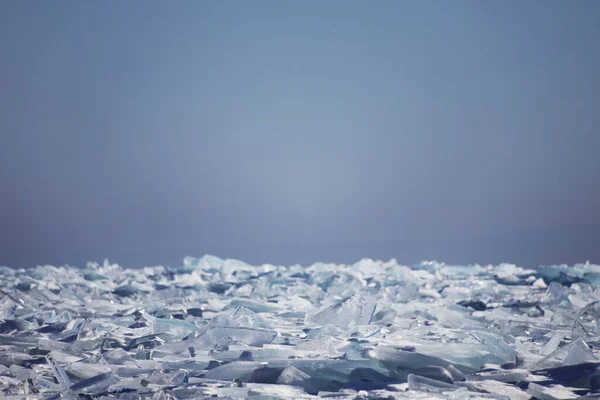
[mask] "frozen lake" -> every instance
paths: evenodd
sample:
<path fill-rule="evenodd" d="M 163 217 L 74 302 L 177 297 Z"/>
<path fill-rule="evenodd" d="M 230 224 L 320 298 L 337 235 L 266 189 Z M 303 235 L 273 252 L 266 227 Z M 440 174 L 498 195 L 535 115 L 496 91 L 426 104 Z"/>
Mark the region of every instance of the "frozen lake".
<path fill-rule="evenodd" d="M 44 266 L 26 270 L 0 269 L 0 399 L 114 399 L 270 398 L 305 399 L 318 397 L 342 399 L 419 398 L 569 399 L 600 394 L 600 351 L 600 266 L 587 263 L 573 266 L 545 266 L 532 271 L 512 264 L 457 266 L 432 261 L 406 267 L 393 260 L 385 262 L 365 259 L 351 265 L 317 263 L 310 266 L 249 265 L 241 261 L 206 256 L 199 258 L 187 257 L 179 267 L 124 268 L 112 263 L 90 264 L 85 268 Z"/>

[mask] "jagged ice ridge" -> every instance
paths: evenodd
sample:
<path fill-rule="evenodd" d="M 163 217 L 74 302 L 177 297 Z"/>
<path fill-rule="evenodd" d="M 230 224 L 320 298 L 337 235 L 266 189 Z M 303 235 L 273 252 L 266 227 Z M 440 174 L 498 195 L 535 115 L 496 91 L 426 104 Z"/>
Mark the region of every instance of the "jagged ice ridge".
<path fill-rule="evenodd" d="M 364 259 L 353 265 L 317 263 L 310 266 L 249 265 L 240 261 L 206 256 L 199 258 L 187 257 L 177 269 L 162 266 L 128 269 L 111 263 L 89 263 L 86 268 L 42 266 L 21 271 L 0 266 L 0 399 L 194 399 L 198 398 L 307 399 L 318 397 L 342 399 L 547 399 L 594 398 L 600 394 L 600 266 L 592 264 L 542 266 L 532 271 L 512 264 L 459 266 L 427 261 L 414 266 Z"/>

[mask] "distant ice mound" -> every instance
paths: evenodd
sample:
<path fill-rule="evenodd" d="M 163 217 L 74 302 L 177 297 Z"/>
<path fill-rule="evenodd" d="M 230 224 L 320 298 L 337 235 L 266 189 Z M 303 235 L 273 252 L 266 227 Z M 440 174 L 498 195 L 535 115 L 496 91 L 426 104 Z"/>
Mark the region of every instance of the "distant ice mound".
<path fill-rule="evenodd" d="M 403 398 L 410 399 L 566 399 L 600 395 L 600 265 L 589 264 L 544 266 L 532 271 L 512 264 L 456 266 L 431 261 L 412 266 L 366 259 L 351 265 L 319 263 L 309 266 L 248 265 L 242 261 L 207 256 L 185 258 L 181 266 L 174 268 L 159 266 L 131 270 L 105 261 L 103 265 L 91 263 L 85 268 L 42 266 L 26 270 L 0 269 L 0 399 L 194 399 L 199 398 L 308 399 L 312 398 L 359 399 Z"/>

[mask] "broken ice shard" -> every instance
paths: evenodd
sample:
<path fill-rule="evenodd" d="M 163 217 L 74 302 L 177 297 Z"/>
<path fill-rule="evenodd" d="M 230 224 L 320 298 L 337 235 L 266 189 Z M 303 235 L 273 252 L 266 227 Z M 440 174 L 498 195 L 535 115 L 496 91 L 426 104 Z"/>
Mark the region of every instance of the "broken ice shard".
<path fill-rule="evenodd" d="M 330 306 L 314 315 L 307 317 L 307 322 L 322 325 L 333 325 L 343 327 L 351 324 L 356 325 L 368 325 L 375 311 L 376 303 L 374 298 L 355 294 Z"/>
<path fill-rule="evenodd" d="M 414 391 L 418 391 L 436 393 L 441 393 L 448 392 L 459 389 L 459 386 L 444 382 L 413 374 L 408 374 L 408 381 L 409 389 Z"/>
<path fill-rule="evenodd" d="M 51 367 L 58 382 L 62 388 L 66 390 L 71 386 L 71 382 L 66 373 L 58 363 L 55 358 L 53 353 L 51 351 L 46 357 L 48 363 Z"/>
<path fill-rule="evenodd" d="M 565 366 L 579 364 L 589 361 L 597 360 L 597 358 L 586 343 L 580 338 L 558 349 L 542 359 L 530 368 L 533 371 L 557 367 L 560 366 Z"/>
<path fill-rule="evenodd" d="M 176 340 L 182 339 L 186 337 L 194 334 L 197 330 L 196 326 L 188 322 L 175 319 L 170 320 L 168 319 L 157 318 L 150 315 L 144 312 L 143 317 L 148 320 L 152 329 L 154 333 L 168 333 Z"/>
<path fill-rule="evenodd" d="M 310 378 L 310 375 L 303 372 L 294 366 L 291 366 L 284 369 L 281 373 L 277 379 L 277 383 L 281 384 L 292 385 L 296 384 L 297 385 L 302 382 Z"/>
<path fill-rule="evenodd" d="M 70 388 L 71 392 L 82 394 L 82 393 L 89 394 L 93 394 L 102 392 L 106 390 L 113 384 L 118 381 L 118 377 L 111 372 L 108 373 L 100 374 L 84 380 L 72 385 Z"/>
<path fill-rule="evenodd" d="M 596 301 L 587 305 L 577 313 L 573 324 L 572 335 L 573 338 L 581 338 L 590 343 L 600 343 L 600 302 Z"/>
<path fill-rule="evenodd" d="M 570 390 L 560 385 L 557 385 L 549 387 L 545 387 L 541 385 L 531 382 L 528 387 L 527 392 L 528 393 L 535 398 L 541 400 L 561 400 L 576 399 L 580 397 Z"/>

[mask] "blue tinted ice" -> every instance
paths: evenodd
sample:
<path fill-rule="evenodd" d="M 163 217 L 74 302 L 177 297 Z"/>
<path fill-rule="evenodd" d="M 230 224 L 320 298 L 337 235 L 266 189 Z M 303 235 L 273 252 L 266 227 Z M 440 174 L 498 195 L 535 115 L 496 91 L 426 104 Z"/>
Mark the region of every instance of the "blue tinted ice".
<path fill-rule="evenodd" d="M 386 262 L 363 259 L 352 265 L 319 263 L 309 266 L 250 265 L 241 261 L 205 256 L 200 258 L 186 257 L 181 266 L 129 269 L 108 262 L 87 264 L 86 268 L 42 266 L 26 270 L 0 269 L 0 393 L 7 399 L 125 399 L 264 398 L 309 399 L 315 398 L 372 399 L 376 398 L 447 399 L 493 398 L 498 399 L 557 399 L 600 395 L 600 362 L 597 349 L 600 342 L 600 265 L 548 266 L 533 270 L 514 265 L 449 265 L 433 261 L 405 267 L 392 260 Z"/>
<path fill-rule="evenodd" d="M 354 295 L 342 300 L 307 318 L 308 323 L 322 325 L 332 325 L 342 327 L 350 325 L 368 325 L 375 311 L 376 301 L 374 297 L 366 297 L 355 293 Z"/>

